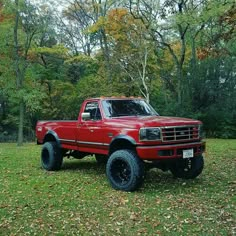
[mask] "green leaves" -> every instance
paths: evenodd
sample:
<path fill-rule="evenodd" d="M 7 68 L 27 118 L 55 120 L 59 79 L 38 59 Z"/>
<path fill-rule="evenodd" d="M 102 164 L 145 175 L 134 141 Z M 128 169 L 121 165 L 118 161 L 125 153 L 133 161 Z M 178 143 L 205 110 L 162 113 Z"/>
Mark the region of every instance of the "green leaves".
<path fill-rule="evenodd" d="M 208 134 L 226 137 L 235 137 L 235 70 L 236 41 L 235 26 L 235 0 L 224 1 L 218 0 L 196 1 L 166 1 L 147 0 L 119 2 L 112 0 L 107 1 L 77 0 L 61 6 L 59 11 L 55 6 L 59 3 L 55 1 L 36 3 L 19 0 L 18 46 L 14 45 L 13 31 L 16 8 L 14 1 L 2 1 L 0 8 L 0 117 L 1 130 L 15 129 L 14 122 L 17 118 L 18 102 L 22 100 L 26 109 L 26 119 L 24 123 L 25 128 L 32 127 L 37 119 L 68 118 L 74 117 L 73 113 L 78 112 L 81 104 L 85 98 L 111 95 L 142 96 L 146 97 L 150 102 L 161 114 L 194 117 L 201 119 L 206 123 Z M 18 49 L 20 77 L 16 80 L 16 58 L 13 53 Z M 24 84 L 21 89 L 16 90 L 16 82 Z"/>
<path fill-rule="evenodd" d="M 51 47 L 35 47 L 31 49 L 31 51 L 32 53 L 48 55 L 52 55 L 62 58 L 66 59 L 68 56 L 69 50 L 65 46 L 61 44 L 56 44 L 58 45 L 54 45 Z"/>

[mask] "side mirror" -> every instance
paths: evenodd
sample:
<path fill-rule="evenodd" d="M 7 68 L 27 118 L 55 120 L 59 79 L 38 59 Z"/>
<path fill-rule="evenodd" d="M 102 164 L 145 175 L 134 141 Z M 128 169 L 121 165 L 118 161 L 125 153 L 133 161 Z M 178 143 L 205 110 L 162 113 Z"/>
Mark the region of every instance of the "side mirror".
<path fill-rule="evenodd" d="M 82 120 L 86 120 L 84 121 L 88 120 L 91 120 L 90 113 L 86 112 L 85 112 L 83 113 L 82 114 Z"/>

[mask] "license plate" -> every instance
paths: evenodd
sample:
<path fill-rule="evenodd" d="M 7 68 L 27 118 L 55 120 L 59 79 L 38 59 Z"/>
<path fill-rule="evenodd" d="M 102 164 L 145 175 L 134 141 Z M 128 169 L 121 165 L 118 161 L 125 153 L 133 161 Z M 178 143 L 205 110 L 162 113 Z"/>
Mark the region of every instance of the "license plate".
<path fill-rule="evenodd" d="M 188 150 L 183 150 L 183 158 L 192 158 L 194 156 L 193 149 L 186 149 Z"/>

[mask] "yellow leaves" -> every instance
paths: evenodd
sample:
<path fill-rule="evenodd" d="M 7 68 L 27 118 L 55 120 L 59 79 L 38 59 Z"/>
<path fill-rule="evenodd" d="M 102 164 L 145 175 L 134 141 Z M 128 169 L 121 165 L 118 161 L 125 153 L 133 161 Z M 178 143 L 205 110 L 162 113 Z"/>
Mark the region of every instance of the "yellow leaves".
<path fill-rule="evenodd" d="M 88 30 L 89 33 L 95 33 L 102 29 L 110 36 L 110 39 L 112 39 L 116 41 L 122 41 L 126 42 L 132 39 L 133 38 L 137 37 L 137 35 L 145 31 L 145 27 L 144 26 L 140 20 L 136 19 L 129 13 L 127 9 L 123 8 L 117 8 L 110 10 L 105 17 L 103 16 L 99 17 L 99 18 L 96 23 L 89 27 Z"/>
<path fill-rule="evenodd" d="M 105 29 L 108 34 L 116 40 L 127 40 L 130 38 L 136 33 L 135 30 L 136 29 L 140 28 L 141 24 L 140 20 L 134 19 L 132 15 L 128 13 L 127 9 L 119 8 L 117 8 L 112 10 L 108 13 L 107 20 L 108 24 L 106 24 L 106 28 Z"/>
<path fill-rule="evenodd" d="M 98 32 L 101 28 L 105 29 L 108 34 L 113 31 L 120 31 L 125 25 L 124 26 L 125 21 L 127 24 L 127 20 L 129 20 L 128 15 L 128 11 L 125 9 L 121 9 L 117 8 L 115 9 L 111 9 L 113 10 L 109 11 L 106 17 L 102 16 L 99 17 L 96 23 L 91 26 L 88 28 L 88 32 L 93 33 Z"/>
<path fill-rule="evenodd" d="M 107 21 L 105 17 L 101 16 L 101 18 L 100 16 L 96 23 L 90 26 L 87 30 L 88 33 L 94 33 L 98 32 L 101 28 L 104 28 L 107 23 Z"/>
<path fill-rule="evenodd" d="M 109 11 L 108 15 L 108 19 L 111 23 L 113 21 L 119 23 L 117 22 L 121 22 L 123 23 L 127 21 L 129 21 L 134 18 L 128 13 L 127 9 L 121 8 L 115 8 L 117 9 L 113 9 Z"/>

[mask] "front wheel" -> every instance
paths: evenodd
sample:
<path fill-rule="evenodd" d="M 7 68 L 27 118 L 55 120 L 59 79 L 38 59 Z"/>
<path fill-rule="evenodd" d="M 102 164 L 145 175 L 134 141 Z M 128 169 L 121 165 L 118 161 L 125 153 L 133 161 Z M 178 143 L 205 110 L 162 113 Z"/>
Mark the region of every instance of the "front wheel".
<path fill-rule="evenodd" d="M 204 160 L 202 155 L 187 159 L 180 159 L 171 165 L 170 170 L 174 176 L 178 178 L 189 179 L 193 179 L 200 175 L 203 169 L 204 165 Z"/>
<path fill-rule="evenodd" d="M 143 163 L 133 151 L 127 150 L 118 150 L 112 154 L 108 160 L 106 167 L 106 173 L 109 181 L 111 185 L 114 189 L 125 191 L 133 191 L 139 188 L 141 185 L 143 181 L 144 172 L 144 168 Z"/>

